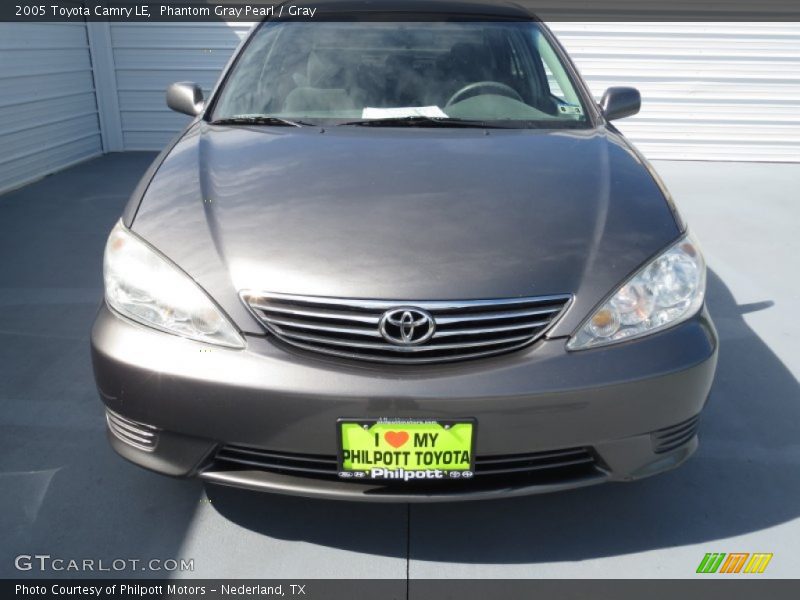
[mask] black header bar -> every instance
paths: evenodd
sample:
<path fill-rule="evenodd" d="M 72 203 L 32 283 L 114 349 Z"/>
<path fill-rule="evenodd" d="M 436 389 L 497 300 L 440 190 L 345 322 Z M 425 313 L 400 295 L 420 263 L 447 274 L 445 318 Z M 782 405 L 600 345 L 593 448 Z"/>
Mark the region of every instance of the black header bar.
<path fill-rule="evenodd" d="M 131 0 L 0 0 L 0 22 L 59 22 L 82 21 L 145 22 L 253 22 L 265 19 L 338 20 L 371 20 L 392 21 L 415 20 L 425 13 L 452 14 L 460 12 L 468 14 L 487 14 L 524 11 L 544 21 L 690 21 L 695 22 L 746 21 L 775 22 L 800 21 L 800 0 L 490 0 L 249 0 L 169 0 L 136 2 Z"/>

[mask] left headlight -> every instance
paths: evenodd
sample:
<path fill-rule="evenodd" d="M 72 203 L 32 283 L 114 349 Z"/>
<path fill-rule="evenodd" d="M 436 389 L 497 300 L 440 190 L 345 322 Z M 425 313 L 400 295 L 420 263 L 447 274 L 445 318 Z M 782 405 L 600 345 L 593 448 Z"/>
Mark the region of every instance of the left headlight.
<path fill-rule="evenodd" d="M 706 265 L 698 246 L 692 238 L 686 235 L 643 267 L 627 281 L 583 323 L 567 344 L 568 350 L 577 350 L 611 344 L 647 335 L 689 319 L 703 306 L 706 281 Z"/>
<path fill-rule="evenodd" d="M 203 342 L 235 348 L 243 348 L 245 344 L 241 336 L 222 312 L 191 278 L 158 252 L 123 226 L 121 222 L 114 227 L 109 237 L 104 253 L 104 277 L 106 302 L 114 309 L 130 319 L 160 330 Z"/>

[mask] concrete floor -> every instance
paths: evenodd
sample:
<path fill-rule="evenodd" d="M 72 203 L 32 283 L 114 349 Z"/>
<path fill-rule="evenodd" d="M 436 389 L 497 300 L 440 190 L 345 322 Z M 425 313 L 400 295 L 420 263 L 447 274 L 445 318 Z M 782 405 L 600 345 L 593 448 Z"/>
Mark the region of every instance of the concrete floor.
<path fill-rule="evenodd" d="M 705 552 L 774 552 L 766 577 L 797 577 L 796 558 L 800 543 L 800 421 L 798 284 L 800 165 L 660 162 L 656 164 L 704 247 L 710 267 L 708 302 L 723 342 L 715 388 L 701 427 L 701 450 L 688 464 L 673 473 L 631 484 L 608 485 L 560 494 L 486 503 L 398 506 L 334 503 L 251 493 L 165 478 L 135 467 L 114 455 L 105 442 L 102 410 L 92 382 L 87 335 L 101 295 L 101 257 L 105 238 L 153 153 L 131 153 L 104 156 L 0 197 L 0 505 L 0 577 L 22 576 L 12 565 L 15 555 L 40 553 L 65 558 L 194 558 L 194 577 L 312 577 L 437 578 L 446 577 L 691 577 Z M 122 572 L 134 576 L 159 576 L 152 573 Z"/>

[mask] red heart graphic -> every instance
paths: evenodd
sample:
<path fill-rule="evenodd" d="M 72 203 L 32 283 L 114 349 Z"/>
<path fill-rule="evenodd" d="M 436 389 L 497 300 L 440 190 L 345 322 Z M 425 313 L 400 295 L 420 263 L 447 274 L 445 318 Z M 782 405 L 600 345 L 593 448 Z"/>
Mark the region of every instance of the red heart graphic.
<path fill-rule="evenodd" d="M 399 432 L 389 431 L 384 434 L 385 440 L 392 446 L 395 448 L 398 448 L 402 446 L 407 442 L 409 438 L 409 434 L 406 432 Z"/>

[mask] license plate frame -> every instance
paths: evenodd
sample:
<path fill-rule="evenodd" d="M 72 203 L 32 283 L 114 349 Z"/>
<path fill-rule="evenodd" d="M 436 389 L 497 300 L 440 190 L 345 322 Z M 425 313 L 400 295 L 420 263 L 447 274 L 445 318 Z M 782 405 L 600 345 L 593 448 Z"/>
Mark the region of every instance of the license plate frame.
<path fill-rule="evenodd" d="M 336 420 L 337 460 L 337 474 L 341 480 L 400 482 L 428 482 L 444 480 L 468 480 L 474 477 L 475 467 L 474 449 L 477 437 L 477 420 L 471 417 L 457 418 L 343 418 Z M 361 468 L 355 466 L 354 461 L 357 457 L 347 452 L 366 452 L 372 450 L 372 455 L 358 455 L 359 458 L 376 459 L 375 452 L 389 452 L 393 454 L 392 464 L 369 462 L 360 464 Z M 358 448 L 351 447 L 356 437 L 363 438 L 364 444 L 368 438 L 372 445 L 369 449 L 364 447 L 359 439 Z M 433 449 L 416 445 L 423 440 L 418 434 L 426 434 L 427 441 L 433 443 Z M 430 438 L 434 434 L 446 434 L 442 441 L 443 450 L 436 450 L 435 446 L 439 441 L 439 437 Z M 445 465 L 443 461 L 448 450 L 458 460 Z M 469 438 L 468 443 L 464 444 L 464 436 L 468 432 Z M 407 433 L 406 442 L 400 443 L 403 438 L 403 432 Z M 464 461 L 464 451 L 468 452 L 468 461 Z M 424 464 L 427 459 L 433 459 L 432 464 Z M 345 436 L 350 447 L 345 449 Z M 386 438 L 387 433 L 397 435 Z M 405 461 L 399 455 L 407 455 Z M 419 450 L 423 455 L 415 455 Z M 408 441 L 412 442 L 410 446 L 406 445 Z"/>

